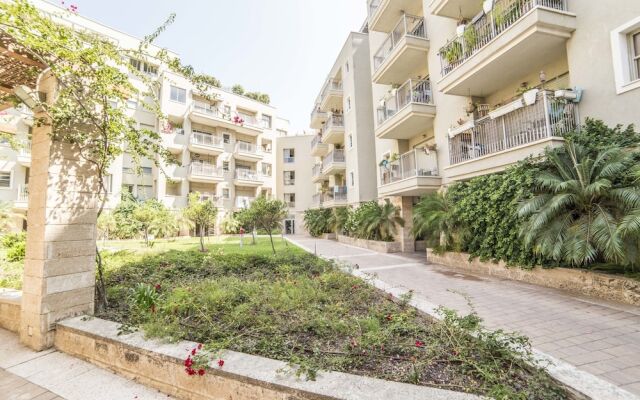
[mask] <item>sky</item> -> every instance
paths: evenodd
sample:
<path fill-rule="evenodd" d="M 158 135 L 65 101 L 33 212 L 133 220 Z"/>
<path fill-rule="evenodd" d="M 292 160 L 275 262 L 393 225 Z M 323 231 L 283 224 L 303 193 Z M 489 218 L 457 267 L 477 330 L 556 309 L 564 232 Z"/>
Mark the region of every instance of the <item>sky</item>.
<path fill-rule="evenodd" d="M 67 0 L 66 4 L 77 4 L 79 14 L 137 37 L 142 37 L 154 31 L 172 12 L 176 12 L 176 20 L 159 38 L 156 43 L 178 53 L 183 63 L 193 65 L 198 72 L 205 72 L 220 79 L 224 87 L 239 83 L 247 90 L 270 94 L 271 104 L 279 108 L 279 116 L 289 119 L 294 132 L 308 129 L 309 117 L 314 101 L 350 32 L 359 30 L 366 17 L 366 0 L 140 0 Z"/>

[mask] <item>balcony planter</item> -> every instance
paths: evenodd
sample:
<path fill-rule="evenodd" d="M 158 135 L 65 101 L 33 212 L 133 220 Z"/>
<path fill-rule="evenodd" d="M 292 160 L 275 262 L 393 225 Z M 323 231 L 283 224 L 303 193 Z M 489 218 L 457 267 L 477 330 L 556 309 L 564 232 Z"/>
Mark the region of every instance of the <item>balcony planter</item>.
<path fill-rule="evenodd" d="M 452 138 L 463 132 L 468 131 L 474 128 L 475 126 L 475 120 L 471 120 L 457 127 L 453 128 L 449 128 L 449 134 L 450 138 Z"/>
<path fill-rule="evenodd" d="M 523 98 L 525 105 L 529 106 L 535 104 L 535 103 L 537 99 L 537 95 L 539 91 L 539 89 L 534 89 L 524 92 L 523 94 Z"/>
<path fill-rule="evenodd" d="M 494 3 L 494 0 L 484 0 L 483 5 L 483 11 L 486 13 L 484 14 L 488 14 L 492 11 Z"/>
<path fill-rule="evenodd" d="M 524 107 L 524 102 L 521 98 L 498 108 L 493 111 L 489 112 L 490 119 L 495 119 L 512 112 L 520 108 Z"/>

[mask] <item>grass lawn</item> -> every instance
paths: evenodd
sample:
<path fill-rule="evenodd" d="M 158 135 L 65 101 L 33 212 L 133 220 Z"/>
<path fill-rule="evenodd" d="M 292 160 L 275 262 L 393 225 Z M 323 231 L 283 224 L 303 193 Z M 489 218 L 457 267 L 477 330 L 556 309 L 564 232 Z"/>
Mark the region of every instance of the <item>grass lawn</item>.
<path fill-rule="evenodd" d="M 137 241 L 107 242 L 105 255 L 107 290 L 110 306 L 98 316 L 121 322 L 129 328 L 140 328 L 149 336 L 176 340 L 185 339 L 203 343 L 212 352 L 227 349 L 288 361 L 302 375 L 312 380 L 320 370 L 333 370 L 404 382 L 476 393 L 502 399 L 560 399 L 566 396 L 543 370 L 532 366 L 530 357 L 513 351 L 510 346 L 528 346 L 526 338 L 483 330 L 476 315 L 462 317 L 443 309 L 444 321 L 435 321 L 407 305 L 408 299 L 395 300 L 361 280 L 340 270 L 333 264 L 277 239 L 277 256 L 272 255 L 268 238 L 259 238 L 257 245 L 240 247 L 237 237 L 208 242 L 208 253 L 199 253 L 196 239 L 157 242 L 150 250 Z"/>

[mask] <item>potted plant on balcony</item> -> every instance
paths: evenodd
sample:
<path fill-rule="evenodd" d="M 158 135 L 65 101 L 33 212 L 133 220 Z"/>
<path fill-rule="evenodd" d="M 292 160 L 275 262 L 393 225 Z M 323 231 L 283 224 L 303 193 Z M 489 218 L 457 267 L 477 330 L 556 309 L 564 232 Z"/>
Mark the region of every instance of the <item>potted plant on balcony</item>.
<path fill-rule="evenodd" d="M 463 52 L 462 43 L 455 41 L 446 46 L 440 54 L 444 57 L 448 64 L 453 64 L 457 62 L 462 56 Z"/>
<path fill-rule="evenodd" d="M 464 30 L 463 34 L 463 38 L 465 45 L 467 49 L 471 49 L 475 47 L 478 41 L 478 37 L 476 28 L 472 25 L 470 25 Z"/>

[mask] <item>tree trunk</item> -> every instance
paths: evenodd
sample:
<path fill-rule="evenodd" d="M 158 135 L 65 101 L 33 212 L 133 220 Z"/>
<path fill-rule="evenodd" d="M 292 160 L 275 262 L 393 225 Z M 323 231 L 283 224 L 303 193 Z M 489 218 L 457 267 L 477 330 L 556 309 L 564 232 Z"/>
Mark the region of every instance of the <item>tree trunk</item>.
<path fill-rule="evenodd" d="M 272 249 L 274 255 L 276 255 L 276 252 L 272 236 L 272 234 L 271 230 L 268 230 L 268 232 Z"/>
<path fill-rule="evenodd" d="M 200 242 L 201 252 L 205 252 L 204 241 L 204 226 L 201 225 L 200 228 Z"/>
<path fill-rule="evenodd" d="M 251 232 L 252 234 L 252 245 L 256 245 L 256 231 L 255 227 L 253 227 Z"/>
<path fill-rule="evenodd" d="M 144 233 L 145 243 L 147 247 L 149 247 L 148 230 L 147 228 L 144 228 Z"/>

